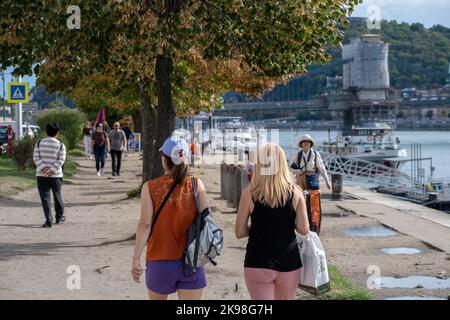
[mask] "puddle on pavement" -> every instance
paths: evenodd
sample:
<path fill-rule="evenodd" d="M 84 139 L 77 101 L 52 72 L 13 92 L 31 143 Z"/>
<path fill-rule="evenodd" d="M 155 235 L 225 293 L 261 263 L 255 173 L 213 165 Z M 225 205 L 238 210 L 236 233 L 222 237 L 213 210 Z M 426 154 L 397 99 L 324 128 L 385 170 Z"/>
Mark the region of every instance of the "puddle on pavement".
<path fill-rule="evenodd" d="M 427 296 L 423 297 L 417 296 L 405 296 L 401 297 L 394 297 L 384 299 L 386 300 L 447 300 L 447 299 L 440 297 Z"/>
<path fill-rule="evenodd" d="M 344 213 L 336 212 L 338 213 L 333 212 L 331 213 L 323 213 L 323 216 L 326 217 L 340 218 L 341 217 L 348 217 L 349 215 L 348 213 Z"/>
<path fill-rule="evenodd" d="M 450 288 L 450 278 L 446 279 L 441 279 L 436 277 L 424 276 L 412 276 L 403 278 L 383 277 L 380 278 L 381 282 L 381 288 L 409 288 L 414 289 L 412 288 L 436 289 L 446 289 Z"/>
<path fill-rule="evenodd" d="M 344 234 L 349 237 L 387 237 L 399 235 L 397 232 L 382 226 L 358 226 L 354 227 L 351 227 L 347 229 L 344 230 Z"/>
<path fill-rule="evenodd" d="M 422 253 L 422 250 L 416 248 L 404 247 L 396 247 L 392 248 L 383 248 L 382 251 L 387 254 L 394 255 L 410 255 Z"/>

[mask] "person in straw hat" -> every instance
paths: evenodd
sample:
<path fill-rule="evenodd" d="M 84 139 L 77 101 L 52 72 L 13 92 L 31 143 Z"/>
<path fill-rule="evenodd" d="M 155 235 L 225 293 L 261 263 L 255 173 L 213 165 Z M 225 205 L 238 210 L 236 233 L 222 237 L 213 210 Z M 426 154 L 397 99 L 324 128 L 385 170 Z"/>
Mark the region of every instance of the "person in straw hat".
<path fill-rule="evenodd" d="M 313 147 L 315 143 L 313 139 L 310 135 L 304 135 L 299 141 L 298 145 L 301 149 L 296 156 L 291 165 L 291 169 L 296 175 L 296 183 L 304 190 L 319 190 L 319 177 L 321 173 L 329 190 L 331 186 L 327 172 L 319 152 L 314 150 Z"/>

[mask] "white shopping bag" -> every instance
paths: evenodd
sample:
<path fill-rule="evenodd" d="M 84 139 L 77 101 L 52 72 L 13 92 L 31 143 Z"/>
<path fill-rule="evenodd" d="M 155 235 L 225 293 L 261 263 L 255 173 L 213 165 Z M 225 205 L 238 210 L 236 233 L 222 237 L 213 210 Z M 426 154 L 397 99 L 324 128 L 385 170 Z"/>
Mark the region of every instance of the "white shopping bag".
<path fill-rule="evenodd" d="M 330 285 L 326 259 L 325 252 L 321 242 L 318 236 L 315 232 L 309 232 L 305 237 L 297 233 L 297 242 L 303 267 L 300 269 L 299 286 L 302 289 L 316 295 L 322 294 L 330 291 Z"/>

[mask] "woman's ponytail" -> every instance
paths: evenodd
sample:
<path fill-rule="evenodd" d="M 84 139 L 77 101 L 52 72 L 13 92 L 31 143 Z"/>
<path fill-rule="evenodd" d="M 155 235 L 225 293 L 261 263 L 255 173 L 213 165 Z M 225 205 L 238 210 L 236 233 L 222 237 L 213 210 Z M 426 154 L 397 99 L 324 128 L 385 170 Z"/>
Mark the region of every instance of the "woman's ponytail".
<path fill-rule="evenodd" d="M 174 179 L 174 183 L 181 185 L 182 184 L 189 173 L 189 166 L 190 165 L 183 162 L 179 163 L 181 164 L 175 165 L 172 160 L 170 156 L 163 155 L 166 159 L 168 168 L 172 171 L 172 175 Z"/>

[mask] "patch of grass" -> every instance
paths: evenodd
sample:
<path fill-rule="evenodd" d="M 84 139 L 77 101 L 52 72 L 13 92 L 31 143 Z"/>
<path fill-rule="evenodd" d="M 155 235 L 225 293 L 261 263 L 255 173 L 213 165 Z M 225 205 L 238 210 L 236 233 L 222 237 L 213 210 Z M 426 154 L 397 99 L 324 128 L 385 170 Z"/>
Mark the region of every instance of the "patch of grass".
<path fill-rule="evenodd" d="M 36 169 L 28 168 L 24 171 L 18 169 L 12 159 L 0 159 L 0 194 L 12 194 L 18 192 L 27 190 L 31 188 L 36 187 Z M 64 167 L 64 177 L 68 178 L 72 177 L 76 170 L 77 166 L 75 162 L 70 160 L 66 160 Z"/>
<path fill-rule="evenodd" d="M 373 300 L 374 296 L 369 292 L 361 288 L 355 284 L 346 279 L 338 269 L 334 266 L 328 264 L 328 268 L 331 285 L 331 291 L 325 294 L 318 297 L 319 299 L 324 300 Z"/>
<path fill-rule="evenodd" d="M 9 194 L 14 193 L 18 191 L 23 191 L 28 189 L 36 185 L 36 173 L 35 169 L 27 168 L 25 171 L 19 170 L 12 159 L 0 159 L 0 185 L 2 192 Z"/>
<path fill-rule="evenodd" d="M 126 192 L 127 196 L 129 199 L 137 197 L 139 197 L 141 193 L 142 187 L 142 183 L 141 185 Z"/>
<path fill-rule="evenodd" d="M 64 177 L 67 178 L 71 178 L 75 173 L 77 168 L 77 164 L 73 161 L 69 159 L 66 159 L 64 166 Z"/>
<path fill-rule="evenodd" d="M 67 154 L 68 156 L 79 157 L 85 157 L 86 155 L 84 151 L 79 149 L 72 149 L 74 150 L 70 150 Z"/>

